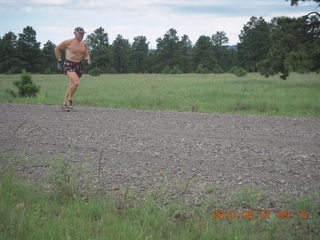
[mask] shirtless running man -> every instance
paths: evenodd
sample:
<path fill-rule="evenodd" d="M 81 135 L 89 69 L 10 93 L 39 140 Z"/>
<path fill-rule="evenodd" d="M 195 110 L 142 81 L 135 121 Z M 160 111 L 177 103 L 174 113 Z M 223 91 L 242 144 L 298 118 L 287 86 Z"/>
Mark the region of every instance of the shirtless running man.
<path fill-rule="evenodd" d="M 84 36 L 85 30 L 81 27 L 77 27 L 74 31 L 75 38 L 66 40 L 59 44 L 55 49 L 55 55 L 58 60 L 58 66 L 57 66 L 59 70 L 63 69 L 64 73 L 69 77 L 70 81 L 69 86 L 66 93 L 65 98 L 63 105 L 64 110 L 69 111 L 73 109 L 73 105 L 72 98 L 78 87 L 80 83 L 80 78 L 82 75 L 82 67 L 81 60 L 84 58 L 87 64 L 91 64 L 90 57 L 88 51 L 88 47 L 86 43 L 82 41 Z M 61 50 L 66 49 L 66 61 L 62 64 L 61 55 Z"/>

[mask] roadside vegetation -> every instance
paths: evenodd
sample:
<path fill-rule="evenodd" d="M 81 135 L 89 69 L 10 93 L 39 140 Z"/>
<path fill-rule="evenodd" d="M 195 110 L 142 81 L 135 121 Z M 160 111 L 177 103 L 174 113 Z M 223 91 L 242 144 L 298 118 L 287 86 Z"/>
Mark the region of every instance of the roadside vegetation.
<path fill-rule="evenodd" d="M 319 239 L 320 233 L 320 219 L 318 211 L 320 206 L 320 192 L 315 192 L 311 197 L 297 199 L 285 195 L 286 208 L 279 210 L 265 208 L 255 209 L 263 194 L 259 189 L 248 186 L 234 193 L 229 201 L 222 204 L 217 204 L 219 197 L 209 194 L 213 191 L 209 186 L 207 191 L 208 197 L 201 205 L 196 207 L 185 204 L 185 195 L 178 199 L 172 199 L 164 193 L 163 186 L 151 192 L 138 193 L 131 189 L 120 189 L 117 195 L 104 196 L 100 190 L 92 191 L 89 195 L 81 190 L 74 171 L 63 159 L 51 164 L 47 179 L 35 182 L 23 180 L 14 166 L 2 168 L 2 173 L 0 179 L 0 238 L 4 240 L 19 239 L 29 240 L 46 239 L 122 239 L 139 239 L 143 240 L 150 239 L 227 239 L 262 239 Z M 5 161 L 9 156 L 2 153 L 1 160 Z M 223 215 L 222 211 L 229 211 Z"/>

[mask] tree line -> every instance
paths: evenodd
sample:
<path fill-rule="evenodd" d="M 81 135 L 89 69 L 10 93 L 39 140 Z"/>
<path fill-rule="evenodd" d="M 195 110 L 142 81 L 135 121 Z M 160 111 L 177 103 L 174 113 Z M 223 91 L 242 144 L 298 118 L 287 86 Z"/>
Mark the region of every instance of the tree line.
<path fill-rule="evenodd" d="M 157 39 L 156 49 L 150 49 L 148 39 L 144 36 L 137 36 L 131 43 L 120 34 L 110 44 L 108 35 L 102 27 L 97 28 L 93 33 L 86 36 L 85 40 L 88 45 L 92 61 L 92 65 L 84 67 L 87 72 L 106 73 L 218 73 L 227 72 L 236 67 L 249 72 L 259 72 L 266 76 L 278 74 L 284 79 L 292 72 L 320 72 L 320 15 L 316 11 L 305 16 L 297 18 L 277 17 L 268 22 L 262 17 L 252 17 L 243 27 L 239 36 L 240 42 L 235 46 L 228 46 L 229 39 L 224 31 L 218 31 L 210 36 L 203 35 L 193 44 L 187 35 L 179 36 L 174 28 L 169 29 L 163 36 Z M 49 40 L 40 48 L 41 43 L 36 40 L 36 31 L 30 26 L 26 26 L 18 36 L 10 31 L 0 38 L 0 53 L 2 57 L 0 61 L 0 73 L 19 73 L 24 69 L 29 72 L 50 74 L 57 73 L 54 51 L 55 44 Z"/>

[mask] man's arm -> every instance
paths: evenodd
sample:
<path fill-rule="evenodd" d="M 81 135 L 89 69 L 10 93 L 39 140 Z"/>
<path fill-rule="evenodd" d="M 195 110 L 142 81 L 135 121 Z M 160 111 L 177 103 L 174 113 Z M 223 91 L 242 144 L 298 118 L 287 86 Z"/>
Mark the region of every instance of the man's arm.
<path fill-rule="evenodd" d="M 61 50 L 66 48 L 69 45 L 70 41 L 71 40 L 68 40 L 64 41 L 57 46 L 55 48 L 55 55 L 58 61 L 57 65 L 57 69 L 62 71 L 63 65 L 61 57 Z"/>
<path fill-rule="evenodd" d="M 86 49 L 84 58 L 87 64 L 91 64 L 91 60 L 90 56 L 88 52 L 88 47 L 86 43 L 85 44 L 84 42 L 85 46 Z"/>
<path fill-rule="evenodd" d="M 67 47 L 70 43 L 70 40 L 66 40 L 64 41 L 55 47 L 55 55 L 59 62 L 60 59 L 61 61 L 61 50 L 67 48 Z"/>

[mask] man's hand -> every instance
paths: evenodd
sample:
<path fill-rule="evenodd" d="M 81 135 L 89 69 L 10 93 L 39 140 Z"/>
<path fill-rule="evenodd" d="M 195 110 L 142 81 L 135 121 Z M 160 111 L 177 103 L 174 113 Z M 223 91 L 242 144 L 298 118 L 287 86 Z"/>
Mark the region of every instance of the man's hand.
<path fill-rule="evenodd" d="M 62 60 L 60 58 L 57 63 L 57 68 L 58 70 L 62 70 L 63 66 Z"/>
<path fill-rule="evenodd" d="M 87 59 L 85 60 L 88 65 L 92 64 L 91 63 L 91 60 L 89 59 Z"/>

